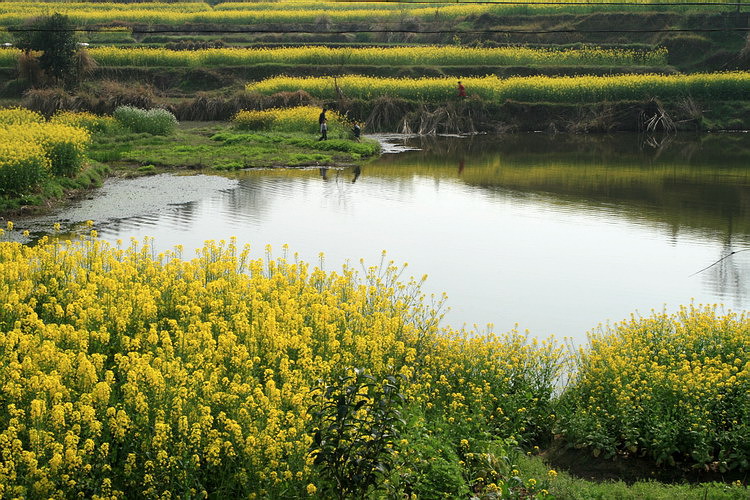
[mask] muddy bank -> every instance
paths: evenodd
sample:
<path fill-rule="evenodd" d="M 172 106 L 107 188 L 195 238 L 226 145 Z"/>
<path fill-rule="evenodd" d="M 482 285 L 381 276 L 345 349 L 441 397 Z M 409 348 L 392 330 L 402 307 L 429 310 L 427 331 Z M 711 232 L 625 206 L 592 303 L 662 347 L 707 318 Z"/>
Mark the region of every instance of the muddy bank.
<path fill-rule="evenodd" d="M 750 128 L 750 104 L 746 101 L 698 100 L 689 97 L 671 101 L 656 99 L 587 103 L 562 103 L 505 101 L 501 102 L 486 101 L 474 96 L 461 101 L 421 102 L 386 96 L 366 100 L 345 98 L 322 102 L 304 91 L 285 92 L 269 95 L 249 93 L 243 90 L 224 95 L 205 93 L 189 97 L 163 97 L 146 85 L 130 86 L 111 83 L 103 94 L 70 94 L 58 89 L 29 90 L 19 104 L 48 116 L 59 110 L 85 111 L 110 115 L 119 105 L 129 105 L 146 109 L 161 107 L 173 113 L 179 121 L 229 121 L 239 111 L 310 105 L 319 106 L 323 105 L 365 125 L 366 133 L 387 132 L 424 134 L 487 132 L 492 133 L 540 131 L 575 133 L 593 133 L 623 131 L 639 133 L 648 129 L 670 131 L 702 131 L 745 130 Z"/>

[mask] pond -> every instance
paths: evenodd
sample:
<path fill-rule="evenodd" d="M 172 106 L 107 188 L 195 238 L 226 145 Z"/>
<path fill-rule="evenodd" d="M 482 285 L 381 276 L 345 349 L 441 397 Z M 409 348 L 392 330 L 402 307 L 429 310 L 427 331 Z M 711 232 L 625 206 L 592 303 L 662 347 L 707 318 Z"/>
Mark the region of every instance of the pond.
<path fill-rule="evenodd" d="M 155 237 L 155 246 L 161 250 L 181 244 L 187 249 L 199 248 L 205 240 L 237 238 L 239 243 L 250 243 L 255 257 L 264 256 L 267 243 L 279 257 L 285 244 L 303 260 L 317 266 L 322 251 L 326 270 L 339 270 L 346 260 L 356 267 L 379 264 L 383 249 L 395 264 L 408 263 L 404 276 L 428 276 L 423 291 L 448 296 L 444 324 L 484 331 L 489 323 L 497 333 L 516 327 L 538 337 L 568 337 L 573 344 L 585 343 L 586 333 L 601 324 L 690 304 L 723 304 L 724 309 L 746 310 L 750 302 L 750 221 L 750 134 L 682 135 L 656 138 L 631 135 L 569 137 L 560 135 L 524 134 L 520 135 L 457 137 L 380 137 L 394 151 L 360 168 L 244 171 L 223 176 L 158 176 L 127 180 L 110 180 L 101 191 L 53 215 L 17 222 L 18 227 L 40 230 L 60 221 L 75 224 L 92 218 L 101 237 L 108 240 Z"/>

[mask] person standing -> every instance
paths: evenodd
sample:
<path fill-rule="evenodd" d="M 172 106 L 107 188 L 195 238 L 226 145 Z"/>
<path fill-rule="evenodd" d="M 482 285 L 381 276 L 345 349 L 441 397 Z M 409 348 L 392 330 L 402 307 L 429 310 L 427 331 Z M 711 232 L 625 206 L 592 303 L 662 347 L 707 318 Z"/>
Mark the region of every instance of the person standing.
<path fill-rule="evenodd" d="M 320 136 L 319 141 L 326 140 L 327 140 L 327 120 L 324 119 L 320 126 L 321 138 Z"/>
<path fill-rule="evenodd" d="M 458 97 L 461 98 L 466 98 L 467 96 L 465 88 L 461 81 L 458 81 Z"/>
<path fill-rule="evenodd" d="M 319 130 L 321 134 L 321 140 L 327 139 L 327 118 L 326 116 L 327 108 L 323 107 L 321 112 L 319 116 Z"/>

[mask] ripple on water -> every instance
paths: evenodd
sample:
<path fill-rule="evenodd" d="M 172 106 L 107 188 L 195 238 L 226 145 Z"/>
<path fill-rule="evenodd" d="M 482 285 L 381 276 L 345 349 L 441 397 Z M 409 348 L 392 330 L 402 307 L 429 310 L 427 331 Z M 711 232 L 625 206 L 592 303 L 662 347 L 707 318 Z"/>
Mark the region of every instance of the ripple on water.
<path fill-rule="evenodd" d="M 24 221 L 26 227 L 46 227 L 57 222 L 65 222 L 73 224 L 89 220 L 99 223 L 139 217 L 141 225 L 166 211 L 180 211 L 179 207 L 211 197 L 218 192 L 234 189 L 239 181 L 218 176 L 204 175 L 184 175 L 161 174 L 133 179 L 110 179 L 99 189 L 86 199 L 77 200 L 70 205 L 52 215 L 37 217 Z"/>

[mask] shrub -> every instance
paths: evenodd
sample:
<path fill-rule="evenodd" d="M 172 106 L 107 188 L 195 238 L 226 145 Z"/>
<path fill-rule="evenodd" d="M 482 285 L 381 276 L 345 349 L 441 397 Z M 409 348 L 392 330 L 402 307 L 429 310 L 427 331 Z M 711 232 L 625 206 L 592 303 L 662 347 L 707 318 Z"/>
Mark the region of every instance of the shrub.
<path fill-rule="evenodd" d="M 37 144 L 42 148 L 49 161 L 49 166 L 53 175 L 64 176 L 71 176 L 78 172 L 83 166 L 90 137 L 89 133 L 84 129 L 61 124 L 45 123 L 31 123 L 23 125 L 11 125 L 0 129 L 0 136 L 5 141 L 19 140 Z"/>
<path fill-rule="evenodd" d="M 420 432 L 412 432 L 407 435 L 409 445 L 400 456 L 402 462 L 394 474 L 394 482 L 398 483 L 401 489 L 417 494 L 418 498 L 430 499 L 447 498 L 468 498 L 470 490 L 464 477 L 459 457 L 454 450 L 452 443 L 439 439 L 441 438 L 420 428 Z"/>
<path fill-rule="evenodd" d="M 404 424 L 400 412 L 405 399 L 399 391 L 398 378 L 389 375 L 381 384 L 361 369 L 355 369 L 354 375 L 338 376 L 336 380 L 319 388 L 314 397 L 316 402 L 310 409 L 313 438 L 311 453 L 320 475 L 328 480 L 327 487 L 329 495 L 343 499 L 351 496 L 362 497 L 392 470 L 397 455 L 394 445 L 400 434 L 400 429 Z"/>
<path fill-rule="evenodd" d="M 174 115 L 168 111 L 160 108 L 155 108 L 147 110 L 130 106 L 121 106 L 114 110 L 113 116 L 116 120 L 133 132 L 140 133 L 148 133 L 154 135 L 171 135 L 175 130 L 178 123 Z"/>
<path fill-rule="evenodd" d="M 571 444 L 590 447 L 595 455 L 647 455 L 659 463 L 681 463 L 700 467 L 715 467 L 721 470 L 750 468 L 750 405 L 747 400 L 750 389 L 750 319 L 744 315 L 718 315 L 715 307 L 698 307 L 690 306 L 673 315 L 662 313 L 646 318 L 632 318 L 591 337 L 589 349 L 582 349 L 578 357 L 578 370 L 572 383 L 562 396 L 557 431 Z"/>
<path fill-rule="evenodd" d="M 30 141 L 22 140 L 13 140 L 9 138 L 1 138 L 0 143 L 0 192 L 18 194 L 32 188 L 42 181 L 46 175 L 49 167 L 49 160 L 41 146 Z"/>

